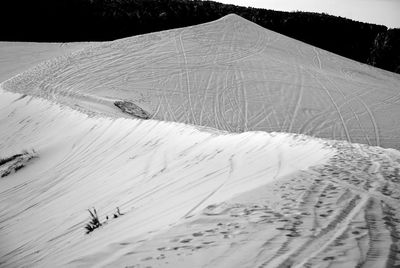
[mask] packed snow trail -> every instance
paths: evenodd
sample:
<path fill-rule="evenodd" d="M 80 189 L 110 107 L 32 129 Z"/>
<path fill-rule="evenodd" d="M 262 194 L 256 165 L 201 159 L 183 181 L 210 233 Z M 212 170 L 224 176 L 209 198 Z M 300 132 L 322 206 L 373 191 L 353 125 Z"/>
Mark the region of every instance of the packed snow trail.
<path fill-rule="evenodd" d="M 398 267 L 400 263 L 399 241 L 400 229 L 400 151 L 336 141 L 328 141 L 328 145 L 336 149 L 336 154 L 326 164 L 280 178 L 271 183 L 235 197 L 227 201 L 210 205 L 194 217 L 146 240 L 140 241 L 126 240 L 123 246 L 114 246 L 112 253 L 100 256 L 95 263 L 108 267 L 250 267 Z M 84 265 L 93 264 L 93 256 L 89 256 L 79 262 Z"/>

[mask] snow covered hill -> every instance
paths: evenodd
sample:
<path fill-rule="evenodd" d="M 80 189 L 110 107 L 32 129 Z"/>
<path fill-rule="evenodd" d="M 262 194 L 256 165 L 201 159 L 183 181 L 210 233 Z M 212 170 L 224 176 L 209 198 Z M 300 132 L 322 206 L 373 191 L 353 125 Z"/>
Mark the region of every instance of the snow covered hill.
<path fill-rule="evenodd" d="M 224 201 L 237 194 L 254 189 L 300 169 L 325 162 L 333 152 L 322 141 L 286 134 L 251 133 L 233 134 L 204 130 L 182 124 L 134 119 L 113 119 L 88 116 L 79 112 L 42 100 L 11 93 L 1 92 L 0 109 L 1 113 L 0 150 L 3 159 L 26 151 L 35 153 L 35 157 L 26 163 L 25 167 L 1 178 L 0 197 L 0 236 L 2 240 L 0 251 L 3 264 L 17 267 L 35 265 L 43 267 L 56 266 L 67 264 L 76 258 L 100 251 L 126 238 L 138 236 L 167 226 L 194 214 L 209 205 Z M 123 218 L 112 221 L 91 235 L 85 235 L 84 226 L 89 215 L 86 209 L 96 207 L 103 219 L 118 207 L 125 214 Z M 0 167 L 7 167 L 7 162 Z"/>
<path fill-rule="evenodd" d="M 364 262 L 371 267 L 382 267 L 386 264 L 398 263 L 398 235 L 400 231 L 400 152 L 395 150 L 312 138 L 301 135 L 278 133 L 250 132 L 235 134 L 177 123 L 135 119 L 115 119 L 87 115 L 44 99 L 0 91 L 0 150 L 1 154 L 0 173 L 0 267 L 148 267 L 255 267 L 259 266 L 274 267 L 288 264 L 317 266 L 323 263 L 333 265 L 351 265 Z M 84 228 L 90 219 L 88 209 L 96 208 L 102 226 L 87 235 Z"/>
<path fill-rule="evenodd" d="M 52 50 L 60 57 L 48 60 L 0 84 L 0 267 L 395 267 L 400 264 L 400 152 L 396 150 L 400 135 L 399 76 L 353 62 L 261 28 L 234 15 L 211 23 L 104 43 L 78 45 L 72 54 L 64 55 L 64 51 Z M 91 219 L 88 209 L 97 211 L 99 223 L 87 233 L 85 227 Z M 361 144 L 312 137 L 297 133 L 362 142 Z M 21 68 L 21 62 L 31 62 L 25 57 L 19 62 L 8 57 L 8 61 Z M 151 120 L 137 119 L 127 113 L 143 118 L 151 114 Z"/>
<path fill-rule="evenodd" d="M 265 29 L 236 15 L 230 15 L 214 22 L 191 27 L 143 35 L 91 46 L 74 54 L 51 60 L 6 82 L 5 89 L 52 99 L 78 109 L 115 116 L 120 112 L 112 103 L 122 100 L 133 102 L 151 115 L 154 119 L 187 123 L 211 127 L 232 132 L 241 132 L 251 130 L 291 132 L 399 149 L 400 117 L 391 115 L 400 114 L 400 75 L 377 69 L 333 54 Z"/>

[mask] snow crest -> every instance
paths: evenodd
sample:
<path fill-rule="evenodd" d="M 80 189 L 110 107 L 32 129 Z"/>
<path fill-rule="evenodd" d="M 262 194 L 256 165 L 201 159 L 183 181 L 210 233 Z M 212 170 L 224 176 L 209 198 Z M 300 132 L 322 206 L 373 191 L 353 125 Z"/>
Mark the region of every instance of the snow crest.
<path fill-rule="evenodd" d="M 38 266 L 55 266 L 64 265 L 75 259 L 100 250 L 127 237 L 141 236 L 149 232 L 166 228 L 182 219 L 190 217 L 211 204 L 221 202 L 239 194 L 272 182 L 278 178 L 299 170 L 323 163 L 333 154 L 334 150 L 325 145 L 323 141 L 298 135 L 258 132 L 248 132 L 240 134 L 232 134 L 220 131 L 210 131 L 189 125 L 151 120 L 105 118 L 87 115 L 51 102 L 47 100 L 1 91 L 0 106 L 1 125 L 0 134 L 0 157 L 5 158 L 27 150 L 34 150 L 38 157 L 14 174 L 0 179 L 0 236 L 4 242 L 0 246 L 2 265 L 21 266 L 34 264 Z M 96 207 L 101 221 L 105 221 L 118 206 L 125 220 L 114 219 L 89 235 L 85 235 L 84 226 L 88 221 L 88 208 Z"/>

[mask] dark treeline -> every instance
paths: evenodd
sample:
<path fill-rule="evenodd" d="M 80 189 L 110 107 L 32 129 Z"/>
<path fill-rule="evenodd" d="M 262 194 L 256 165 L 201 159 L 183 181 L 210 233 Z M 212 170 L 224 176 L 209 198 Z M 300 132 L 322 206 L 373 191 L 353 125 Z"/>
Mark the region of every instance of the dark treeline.
<path fill-rule="evenodd" d="M 349 58 L 394 72 L 400 73 L 400 29 L 388 29 L 384 26 L 362 23 L 339 17 L 323 14 L 304 12 L 284 12 L 228 5 L 210 1 L 167 0 L 22 0 L 6 0 L 0 2 L 1 41 L 69 42 L 76 41 L 98 41 L 113 40 L 124 37 L 162 30 L 193 25 L 211 21 L 231 13 L 237 14 L 266 28 L 294 38 Z"/>

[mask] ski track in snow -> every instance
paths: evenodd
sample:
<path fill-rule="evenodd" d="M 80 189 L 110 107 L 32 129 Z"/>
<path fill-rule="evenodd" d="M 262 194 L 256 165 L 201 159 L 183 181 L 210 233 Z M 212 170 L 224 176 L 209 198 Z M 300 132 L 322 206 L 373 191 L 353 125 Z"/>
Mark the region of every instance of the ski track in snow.
<path fill-rule="evenodd" d="M 238 196 L 228 201 L 210 205 L 195 217 L 173 227 L 169 230 L 140 243 L 126 241 L 117 258 L 113 259 L 104 256 L 102 264 L 108 267 L 123 266 L 140 267 L 148 265 L 154 267 L 186 267 L 190 265 L 196 267 L 391 267 L 398 267 L 400 257 L 398 236 L 400 231 L 400 155 L 399 151 L 333 141 L 327 143 L 337 150 L 337 154 L 326 163 L 311 170 L 280 178 L 274 182 Z"/>
<path fill-rule="evenodd" d="M 399 75 L 373 68 L 341 57 L 262 28 L 235 15 L 229 15 L 217 21 L 183 29 L 172 30 L 133 37 L 92 46 L 70 55 L 48 61 L 4 83 L 3 87 L 7 90 L 48 98 L 88 113 L 99 113 L 120 118 L 121 114 L 113 105 L 114 100 L 130 100 L 150 113 L 154 119 L 200 125 L 233 132 L 256 131 L 286 131 L 326 138 L 332 138 L 399 149 L 397 140 L 400 136 L 400 117 L 387 116 L 400 113 L 400 109 L 396 98 L 399 94 L 400 82 Z"/>
<path fill-rule="evenodd" d="M 400 76 L 366 66 L 264 29 L 235 15 L 230 15 L 211 23 L 91 45 L 78 44 L 74 53 L 48 60 L 5 81 L 0 88 L 0 160 L 0 196 L 0 267 L 328 267 L 396 267 L 400 265 L 400 154 L 398 141 L 400 137 L 399 97 Z M 151 114 L 152 121 L 129 118 L 113 105 L 116 100 L 130 101 Z M 83 232 L 89 220 L 87 209 L 94 207 L 98 210 L 103 225 L 87 235 Z M 117 218 L 112 217 L 118 206 L 123 214 Z M 6 68 L 3 76 L 14 74 L 14 70 Z M 273 131 L 286 131 L 294 134 L 277 133 Z M 396 148 L 386 149 L 369 145 Z M 319 138 L 339 139 L 331 141 Z"/>
<path fill-rule="evenodd" d="M 338 141 L 320 140 L 293 134 L 254 132 L 231 134 L 181 124 L 147 120 L 92 117 L 45 100 L 2 91 L 0 105 L 2 130 L 0 151 L 4 156 L 16 154 L 27 148 L 35 149 L 38 158 L 22 169 L 0 180 L 0 236 L 5 243 L 0 245 L 1 266 L 10 267 L 34 266 L 111 267 L 186 267 L 190 264 L 194 267 L 294 267 L 335 266 L 392 267 L 399 264 L 400 202 L 400 151 Z M 86 208 L 96 207 L 105 225 L 85 236 L 83 227 L 87 219 Z M 106 221 L 104 216 L 112 214 L 117 206 L 125 214 L 119 218 Z"/>

